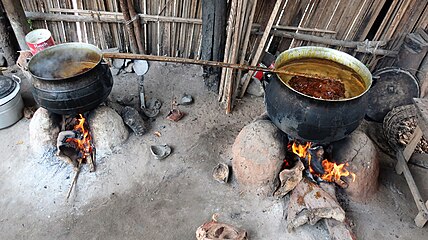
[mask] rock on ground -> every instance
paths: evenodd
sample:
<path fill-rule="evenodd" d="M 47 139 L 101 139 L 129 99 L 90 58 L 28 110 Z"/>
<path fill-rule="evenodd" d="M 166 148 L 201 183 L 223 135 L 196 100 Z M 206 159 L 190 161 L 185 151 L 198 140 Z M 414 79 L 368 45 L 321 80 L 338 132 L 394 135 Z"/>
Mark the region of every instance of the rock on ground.
<path fill-rule="evenodd" d="M 111 154 L 114 148 L 121 145 L 128 137 L 129 133 L 123 122 L 122 118 L 120 116 L 116 111 L 109 107 L 105 106 L 101 106 L 91 112 L 89 118 L 89 125 L 96 149 L 98 156 L 103 156 L 109 154 Z"/>
<path fill-rule="evenodd" d="M 40 156 L 44 155 L 49 152 L 53 152 L 51 150 L 56 148 L 56 144 L 57 136 L 60 130 L 59 125 L 59 116 L 55 114 L 49 113 L 45 108 L 39 107 L 36 111 L 33 116 L 29 125 L 30 143 L 31 147 L 33 151 L 36 155 Z"/>
<path fill-rule="evenodd" d="M 243 128 L 235 140 L 232 149 L 233 159 L 232 163 L 233 171 L 241 188 L 250 192 L 263 196 L 272 196 L 278 184 L 278 174 L 281 170 L 283 159 L 285 155 L 285 136 L 270 120 L 259 120 L 251 123 Z"/>
<path fill-rule="evenodd" d="M 365 202 L 371 198 L 376 192 L 378 188 L 379 162 L 377 155 L 377 150 L 374 143 L 372 141 L 363 131 L 355 131 L 345 139 L 335 143 L 333 147 L 333 157 L 335 161 L 345 163 L 343 162 L 348 162 L 349 166 L 345 167 L 356 175 L 356 179 L 353 183 L 350 177 L 348 180 L 349 185 L 345 190 L 349 197 L 354 201 L 361 202 Z"/>

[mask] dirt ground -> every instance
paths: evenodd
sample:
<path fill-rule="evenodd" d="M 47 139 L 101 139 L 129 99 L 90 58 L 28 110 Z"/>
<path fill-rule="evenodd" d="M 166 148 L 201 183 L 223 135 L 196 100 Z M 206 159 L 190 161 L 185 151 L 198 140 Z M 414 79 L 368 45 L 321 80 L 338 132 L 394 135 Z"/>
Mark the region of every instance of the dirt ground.
<path fill-rule="evenodd" d="M 73 174 L 72 168 L 51 157 L 42 159 L 35 158 L 30 151 L 28 127 L 30 120 L 24 118 L 10 128 L 0 130 L 0 147 L 2 155 L 0 166 L 0 239 L 195 239 L 195 230 L 215 213 L 219 213 L 219 220 L 246 229 L 251 239 L 329 239 L 327 231 L 322 223 L 304 226 L 291 233 L 287 232 L 285 218 L 287 200 L 262 199 L 241 192 L 234 177 L 227 185 L 215 182 L 212 177 L 212 169 L 219 161 L 231 165 L 231 146 L 240 129 L 264 111 L 262 98 L 247 97 L 240 101 L 233 114 L 227 115 L 217 101 L 217 95 L 204 90 L 201 67 L 152 62 L 144 80 L 148 96 L 159 98 L 163 103 L 161 114 L 150 125 L 150 132 L 140 138 L 131 133 L 128 140 L 111 155 L 97 160 L 97 171 L 91 174 L 85 167 L 69 200 L 65 199 Z M 418 212 L 404 178 L 393 171 L 394 161 L 388 155 L 380 153 L 381 169 L 379 190 L 376 196 L 366 204 L 345 201 L 345 209 L 354 226 L 354 230 L 359 239 L 428 239 L 428 225 L 421 229 L 416 227 L 413 220 Z M 113 99 L 124 94 L 137 96 L 138 84 L 136 74 L 129 73 L 115 76 L 115 84 L 111 95 Z M 187 114 L 180 122 L 171 122 L 165 119 L 171 100 L 179 97 L 184 93 L 192 94 L 196 100 L 193 105 L 180 107 Z M 150 145 L 167 143 L 173 147 L 173 155 L 163 160 L 155 160 L 148 149 Z M 411 166 L 424 199 L 428 199 L 428 169 Z M 32 103 L 28 80 L 23 79 L 23 96 L 27 104 Z M 155 130 L 161 132 L 160 138 L 154 135 Z M 139 99 L 134 97 L 136 107 Z"/>

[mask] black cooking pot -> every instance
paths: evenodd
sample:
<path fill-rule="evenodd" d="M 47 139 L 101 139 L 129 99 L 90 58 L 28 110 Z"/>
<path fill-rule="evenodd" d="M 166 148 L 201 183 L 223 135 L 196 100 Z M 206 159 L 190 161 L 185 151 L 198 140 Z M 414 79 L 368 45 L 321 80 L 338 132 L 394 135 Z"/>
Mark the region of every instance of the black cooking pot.
<path fill-rule="evenodd" d="M 93 109 L 106 100 L 111 91 L 113 84 L 113 79 L 108 65 L 102 61 L 102 53 L 98 48 L 90 44 L 82 43 L 64 43 L 46 49 L 33 56 L 28 65 L 28 69 L 32 76 L 32 93 L 37 103 L 48 110 L 55 113 L 65 115 L 73 115 L 89 111 Z"/>
<path fill-rule="evenodd" d="M 287 65 L 290 61 L 295 61 L 299 59 L 315 58 L 328 59 L 346 66 L 354 70 L 361 78 L 364 82 L 365 87 L 365 91 L 359 95 L 351 98 L 336 100 L 325 100 L 306 95 L 295 90 L 281 80 L 279 76 L 275 75 L 271 76 L 265 86 L 265 103 L 268 115 L 276 126 L 292 138 L 307 141 L 322 143 L 330 143 L 344 138 L 354 131 L 358 127 L 365 115 L 368 103 L 367 92 L 371 85 L 372 81 L 370 72 L 360 61 L 345 53 L 332 49 L 320 47 L 299 47 L 283 52 L 277 59 L 275 63 L 275 68 L 280 68 Z"/>

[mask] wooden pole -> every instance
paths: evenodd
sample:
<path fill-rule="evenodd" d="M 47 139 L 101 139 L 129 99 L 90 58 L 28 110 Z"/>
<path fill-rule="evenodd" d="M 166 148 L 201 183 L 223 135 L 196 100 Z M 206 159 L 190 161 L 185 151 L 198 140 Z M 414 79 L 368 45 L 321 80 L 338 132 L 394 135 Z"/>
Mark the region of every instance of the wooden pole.
<path fill-rule="evenodd" d="M 7 62 L 7 66 L 11 66 L 14 65 L 17 59 L 19 54 L 18 53 L 19 48 L 18 43 L 15 37 L 15 36 L 11 30 L 11 27 L 6 15 L 6 14 L 2 5 L 0 1 L 0 34 L 2 34 L 2 37 L 0 39 L 0 46 L 3 51 L 3 55 Z"/>
<path fill-rule="evenodd" d="M 3 6 L 9 19 L 10 23 L 20 46 L 21 50 L 27 50 L 29 49 L 26 43 L 25 38 L 26 34 L 31 31 L 30 30 L 21 2 L 22 1 L 16 0 L 2 0 Z"/>
<path fill-rule="evenodd" d="M 184 58 L 172 57 L 160 56 L 139 54 L 107 52 L 102 54 L 104 58 L 121 59 L 128 59 L 141 60 L 154 61 L 167 62 L 189 64 L 202 65 L 204 66 L 219 67 L 236 69 L 254 71 L 270 72 L 271 73 L 290 75 L 295 76 L 299 76 L 308 78 L 321 79 L 326 79 L 324 78 L 313 74 L 294 72 L 283 69 L 271 69 L 263 67 L 256 66 L 252 66 L 241 64 L 237 64 L 224 62 L 220 62 L 204 60 L 200 60 Z M 341 81 L 338 79 L 330 78 L 328 79 L 332 80 Z"/>
<path fill-rule="evenodd" d="M 277 0 L 271 14 L 259 44 L 251 63 L 252 67 L 257 65 L 262 54 L 265 48 L 266 43 L 271 31 L 273 25 L 283 1 L 281 0 Z M 250 71 L 246 77 L 243 84 L 240 96 L 242 98 L 244 95 L 254 72 Z"/>
<path fill-rule="evenodd" d="M 129 13 L 133 23 L 133 28 L 135 35 L 136 42 L 138 47 L 139 53 L 143 54 L 145 52 L 144 50 L 144 46 L 142 41 L 141 32 L 141 23 L 139 20 L 139 16 L 136 12 L 134 7 L 133 0 L 127 0 L 127 4 L 129 9 Z"/>

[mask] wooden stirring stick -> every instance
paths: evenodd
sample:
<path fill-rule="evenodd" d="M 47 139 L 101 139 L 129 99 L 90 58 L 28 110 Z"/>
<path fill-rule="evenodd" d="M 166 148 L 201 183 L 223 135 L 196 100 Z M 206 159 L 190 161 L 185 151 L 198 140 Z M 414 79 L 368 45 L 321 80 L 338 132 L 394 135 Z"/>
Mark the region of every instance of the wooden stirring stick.
<path fill-rule="evenodd" d="M 200 65 L 206 66 L 231 68 L 240 70 L 244 70 L 259 71 L 273 73 L 304 77 L 309 78 L 320 79 L 324 79 L 326 78 L 314 74 L 302 73 L 290 71 L 283 69 L 272 69 L 263 67 L 229 63 L 212 61 L 191 59 L 183 58 L 172 57 L 149 55 L 140 54 L 124 53 L 103 53 L 103 58 L 122 59 L 144 60 L 151 61 L 169 62 L 176 63 L 180 63 Z M 338 79 L 328 79 L 332 80 L 341 81 Z"/>

